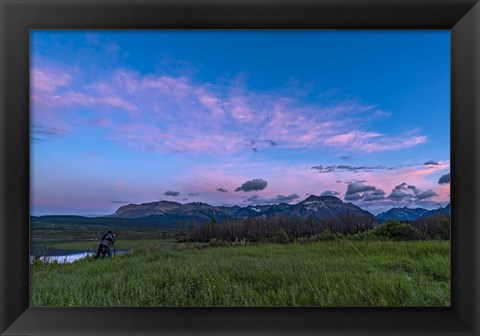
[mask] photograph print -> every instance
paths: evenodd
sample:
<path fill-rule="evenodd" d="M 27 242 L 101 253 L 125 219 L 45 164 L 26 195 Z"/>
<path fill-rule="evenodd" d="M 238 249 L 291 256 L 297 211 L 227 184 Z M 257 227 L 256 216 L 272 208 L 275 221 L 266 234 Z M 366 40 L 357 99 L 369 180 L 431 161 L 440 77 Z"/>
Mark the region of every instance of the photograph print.
<path fill-rule="evenodd" d="M 451 303 L 450 216 L 450 30 L 378 30 L 374 31 L 318 30 L 30 30 L 30 306 L 67 307 L 449 307 Z"/>

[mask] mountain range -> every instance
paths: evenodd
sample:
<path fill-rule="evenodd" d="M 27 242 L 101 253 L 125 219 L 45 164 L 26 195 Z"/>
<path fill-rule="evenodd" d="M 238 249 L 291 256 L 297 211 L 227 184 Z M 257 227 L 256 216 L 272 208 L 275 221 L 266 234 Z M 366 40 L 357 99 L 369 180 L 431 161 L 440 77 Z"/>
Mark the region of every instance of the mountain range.
<path fill-rule="evenodd" d="M 169 201 L 162 201 L 139 204 L 131 204 L 120 207 L 111 217 L 124 218 L 138 218 L 151 216 L 180 217 L 189 217 L 193 219 L 206 220 L 213 218 L 220 219 L 230 218 L 234 219 L 261 218 L 276 216 L 292 217 L 292 216 L 304 218 L 311 216 L 320 219 L 342 216 L 348 214 L 356 216 L 376 217 L 372 214 L 351 203 L 345 203 L 337 197 L 331 196 L 318 196 L 312 195 L 303 201 L 297 204 L 292 205 L 284 203 L 265 205 L 249 205 L 245 207 L 235 206 L 213 206 L 205 203 L 197 202 L 183 204 Z"/>
<path fill-rule="evenodd" d="M 429 217 L 444 214 L 448 216 L 450 215 L 450 203 L 447 206 L 432 210 L 428 210 L 421 208 L 409 208 L 405 207 L 399 208 L 393 208 L 385 212 L 380 213 L 376 216 L 378 221 L 381 223 L 387 220 L 392 219 L 400 221 L 411 221 L 416 220 L 423 217 Z"/>
<path fill-rule="evenodd" d="M 170 221 L 177 219 L 202 222 L 214 218 L 218 220 L 231 219 L 265 218 L 277 216 L 306 218 L 310 216 L 319 219 L 323 219 L 348 215 L 367 217 L 375 221 L 382 222 L 391 219 L 403 221 L 408 220 L 415 220 L 423 216 L 430 216 L 442 213 L 450 215 L 450 206 L 433 210 L 428 210 L 421 208 L 393 208 L 376 216 L 352 203 L 345 203 L 339 198 L 332 196 L 318 196 L 312 195 L 297 204 L 291 204 L 283 203 L 267 205 L 249 205 L 245 207 L 236 206 L 215 206 L 199 202 L 188 203 L 184 204 L 168 201 L 162 201 L 139 204 L 131 204 L 122 206 L 113 214 L 108 217 L 138 219 L 153 216 Z"/>
<path fill-rule="evenodd" d="M 79 216 L 31 216 L 31 225 L 63 226 L 68 225 L 119 226 L 124 227 L 135 226 L 175 229 L 180 225 L 188 225 L 194 223 L 202 224 L 214 218 L 220 221 L 229 219 L 267 218 L 277 216 L 306 218 L 311 217 L 319 219 L 336 218 L 346 216 L 361 217 L 370 221 L 380 223 L 390 219 L 402 221 L 413 220 L 423 217 L 443 214 L 450 215 L 450 204 L 443 208 L 428 210 L 421 208 L 393 208 L 376 216 L 352 203 L 345 203 L 339 198 L 332 196 L 318 196 L 312 195 L 297 204 L 291 204 L 283 203 L 267 205 L 249 205 L 245 207 L 236 206 L 213 206 L 205 203 L 197 202 L 183 204 L 169 201 L 161 201 L 139 204 L 130 204 L 122 206 L 112 215 L 92 218 Z"/>

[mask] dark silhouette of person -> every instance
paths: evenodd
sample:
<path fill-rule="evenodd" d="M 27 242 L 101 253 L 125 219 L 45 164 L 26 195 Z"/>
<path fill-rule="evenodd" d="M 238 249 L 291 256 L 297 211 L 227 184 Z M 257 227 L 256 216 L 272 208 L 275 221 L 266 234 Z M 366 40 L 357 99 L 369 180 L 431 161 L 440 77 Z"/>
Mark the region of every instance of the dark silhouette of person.
<path fill-rule="evenodd" d="M 112 257 L 113 253 L 113 247 L 116 240 L 116 236 L 117 234 L 112 232 L 110 229 L 109 231 L 102 236 L 98 249 L 96 256 L 96 258 Z"/>

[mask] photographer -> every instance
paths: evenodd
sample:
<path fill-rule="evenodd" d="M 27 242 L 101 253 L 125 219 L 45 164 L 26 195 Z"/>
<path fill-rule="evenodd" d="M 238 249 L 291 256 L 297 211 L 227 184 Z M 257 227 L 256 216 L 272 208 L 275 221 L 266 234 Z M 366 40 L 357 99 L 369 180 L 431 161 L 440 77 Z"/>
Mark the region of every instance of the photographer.
<path fill-rule="evenodd" d="M 114 243 L 115 243 L 117 234 L 109 230 L 109 231 L 102 236 L 101 240 L 97 253 L 96 258 L 112 257 L 112 252 L 113 250 L 113 255 L 115 254 Z"/>

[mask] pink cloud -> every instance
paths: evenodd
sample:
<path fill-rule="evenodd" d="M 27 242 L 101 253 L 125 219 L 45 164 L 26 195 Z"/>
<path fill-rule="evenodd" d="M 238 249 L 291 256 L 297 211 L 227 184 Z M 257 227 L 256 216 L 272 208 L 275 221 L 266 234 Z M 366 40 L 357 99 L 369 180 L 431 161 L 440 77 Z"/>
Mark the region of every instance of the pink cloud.
<path fill-rule="evenodd" d="M 33 92 L 40 92 L 49 94 L 53 93 L 58 89 L 66 86 L 72 81 L 72 77 L 68 74 L 62 71 L 48 68 L 42 69 L 32 69 L 31 76 L 31 84 Z"/>
<path fill-rule="evenodd" d="M 138 107 L 128 101 L 121 98 L 112 96 L 101 97 L 96 97 L 89 95 L 81 93 L 73 92 L 69 91 L 64 93 L 48 96 L 50 97 L 42 97 L 42 101 L 38 104 L 45 104 L 51 106 L 56 106 L 60 107 L 65 106 L 109 106 L 118 107 L 125 110 L 132 111 L 137 111 Z"/>
<path fill-rule="evenodd" d="M 252 110 L 247 102 L 245 97 L 241 95 L 236 95 L 229 98 L 227 105 L 231 114 L 238 122 L 243 123 L 251 122 L 254 118 L 254 114 Z"/>
<path fill-rule="evenodd" d="M 427 136 L 413 133 L 394 135 L 381 134 L 370 130 L 358 129 L 362 124 L 358 117 L 369 113 L 378 114 L 379 109 L 372 104 L 362 104 L 357 101 L 346 101 L 327 106 L 316 104 L 303 105 L 294 98 L 275 92 L 254 92 L 234 84 L 230 87 L 206 83 L 195 83 L 194 78 L 150 74 L 144 75 L 130 70 L 119 70 L 112 73 L 110 79 L 79 85 L 65 71 L 56 73 L 40 68 L 33 70 L 33 86 L 39 88 L 32 95 L 32 110 L 44 120 L 57 124 L 68 123 L 68 112 L 78 107 L 89 107 L 89 113 L 97 114 L 96 118 L 102 118 L 105 112 L 111 112 L 112 108 L 118 109 L 118 117 L 111 117 L 110 122 L 100 125 L 108 130 L 107 136 L 120 142 L 125 142 L 132 148 L 162 152 L 186 152 L 214 154 L 245 151 L 244 139 L 251 138 L 256 141 L 255 150 L 268 148 L 268 140 L 279 144 L 285 148 L 337 147 L 352 151 L 359 151 L 367 153 L 397 150 L 416 146 L 426 142 Z M 48 85 L 48 81 L 54 74 L 57 78 Z M 69 106 L 67 111 L 61 109 Z"/>
<path fill-rule="evenodd" d="M 347 133 L 333 136 L 325 141 L 326 144 L 334 146 L 350 146 L 357 147 L 365 145 L 366 142 L 370 141 L 370 139 L 381 136 L 382 134 L 370 132 L 352 131 Z"/>
<path fill-rule="evenodd" d="M 91 107 L 100 106 L 108 106 L 115 107 L 132 112 L 138 111 L 138 107 L 129 101 L 121 97 L 109 84 L 103 83 L 95 83 L 81 87 L 76 87 L 72 76 L 63 70 L 53 70 L 50 68 L 34 68 L 31 72 L 31 81 L 32 93 L 31 97 L 32 105 L 32 110 L 35 114 L 39 114 L 40 120 L 45 118 L 61 120 L 63 115 L 51 109 L 57 107 L 64 107 L 87 106 Z"/>
<path fill-rule="evenodd" d="M 124 90 L 129 94 L 135 94 L 140 93 L 143 91 L 154 91 L 168 97 L 173 98 L 180 99 L 184 98 L 191 93 L 192 89 L 188 79 L 183 77 L 158 76 L 152 75 L 140 76 L 137 72 L 122 70 L 116 72 L 115 79 Z"/>
<path fill-rule="evenodd" d="M 130 111 L 137 111 L 138 107 L 128 101 L 118 97 L 103 97 L 97 99 L 96 104 L 101 105 L 107 105 L 121 108 Z"/>
<path fill-rule="evenodd" d="M 391 136 L 374 132 L 350 131 L 350 132 L 333 136 L 325 140 L 325 144 L 334 147 L 344 147 L 349 149 L 366 153 L 390 151 L 398 150 L 413 147 L 424 143 L 428 140 L 427 136 L 421 135 L 412 135 L 411 132 L 406 133 L 396 136 Z"/>
<path fill-rule="evenodd" d="M 202 92 L 198 92 L 198 98 L 201 104 L 209 110 L 216 116 L 222 116 L 226 113 L 222 107 L 222 101 L 218 98 L 203 92 L 201 89 Z"/>

